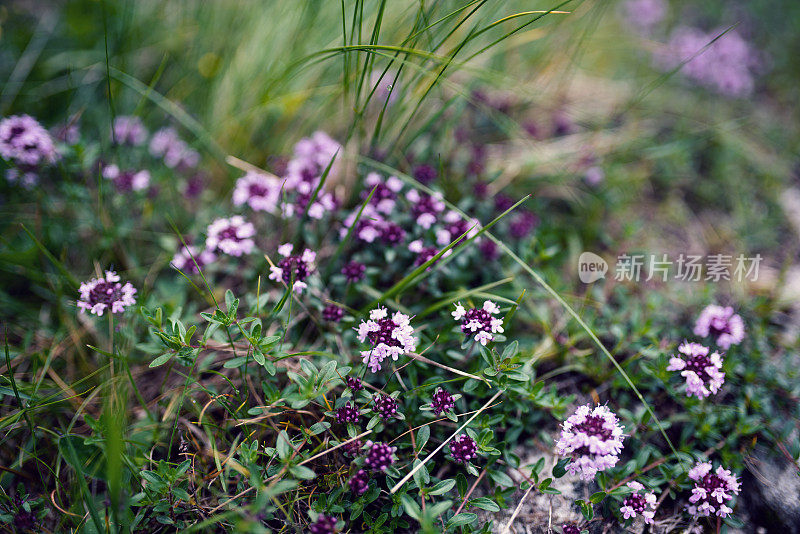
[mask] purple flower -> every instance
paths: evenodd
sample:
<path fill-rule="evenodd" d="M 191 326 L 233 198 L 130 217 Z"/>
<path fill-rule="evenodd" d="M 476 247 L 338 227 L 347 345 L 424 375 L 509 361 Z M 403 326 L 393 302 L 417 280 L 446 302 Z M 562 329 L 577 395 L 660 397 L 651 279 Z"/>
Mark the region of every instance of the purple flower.
<path fill-rule="evenodd" d="M 232 197 L 233 203 L 237 206 L 247 203 L 249 207 L 255 211 L 265 211 L 271 213 L 277 212 L 281 193 L 281 183 L 275 179 L 264 174 L 255 172 L 248 172 L 246 175 L 238 179 Z"/>
<path fill-rule="evenodd" d="M 725 307 L 714 305 L 708 305 L 701 313 L 696 322 L 694 329 L 694 334 L 703 337 L 712 336 L 715 340 L 717 345 L 725 351 L 732 345 L 739 345 L 745 336 L 745 330 L 743 320 L 739 315 L 735 314 L 733 308 L 729 306 Z"/>
<path fill-rule="evenodd" d="M 405 239 L 405 230 L 399 225 L 393 222 L 388 222 L 381 228 L 380 233 L 381 240 L 386 244 L 392 246 L 399 244 Z"/>
<path fill-rule="evenodd" d="M 369 320 L 361 322 L 357 329 L 357 338 L 363 343 L 370 342 L 372 349 L 361 351 L 364 363 L 368 365 L 373 372 L 380 370 L 382 361 L 388 357 L 396 361 L 400 355 L 415 351 L 417 340 L 413 337 L 414 331 L 410 324 L 410 317 L 398 311 L 390 317 L 387 310 L 382 307 L 371 311 Z"/>
<path fill-rule="evenodd" d="M 384 471 L 395 462 L 394 453 L 398 449 L 385 443 L 368 441 L 366 444 L 369 448 L 365 458 L 365 466 L 374 471 Z"/>
<path fill-rule="evenodd" d="M 335 414 L 337 423 L 342 424 L 353 423 L 357 423 L 359 418 L 359 412 L 357 408 L 352 404 L 348 402 L 342 407 L 336 410 Z"/>
<path fill-rule="evenodd" d="M 305 281 L 315 269 L 316 253 L 306 248 L 300 255 L 292 255 L 293 246 L 290 242 L 279 246 L 278 251 L 283 257 L 276 266 L 271 266 L 269 279 L 276 281 L 281 281 L 298 293 L 308 286 Z"/>
<path fill-rule="evenodd" d="M 509 232 L 512 238 L 519 239 L 527 237 L 535 229 L 539 222 L 539 218 L 534 214 L 529 212 L 525 212 L 517 215 L 513 218 L 509 226 Z"/>
<path fill-rule="evenodd" d="M 577 525 L 573 524 L 563 524 L 562 527 L 562 533 L 565 534 L 580 534 L 580 530 Z"/>
<path fill-rule="evenodd" d="M 150 181 L 150 174 L 148 170 L 134 171 L 131 170 L 121 171 L 117 165 L 112 164 L 103 167 L 102 173 L 103 177 L 112 181 L 119 192 L 124 193 L 135 191 L 142 191 L 148 188 Z"/>
<path fill-rule="evenodd" d="M 723 360 L 719 353 L 714 352 L 709 356 L 709 348 L 697 343 L 684 342 L 677 350 L 683 357 L 671 357 L 667 371 L 681 371 L 681 375 L 686 379 L 686 396 L 695 396 L 700 399 L 716 394 L 724 382 L 725 373 L 721 371 Z"/>
<path fill-rule="evenodd" d="M 390 223 L 378 212 L 372 204 L 365 206 L 358 221 L 356 222 L 360 208 L 352 212 L 346 217 L 340 230 L 340 236 L 343 240 L 348 233 L 350 228 L 355 224 L 355 228 L 353 231 L 353 236 L 366 243 L 372 243 L 381 236 L 383 228 Z"/>
<path fill-rule="evenodd" d="M 361 379 L 357 377 L 349 376 L 345 376 L 345 380 L 347 387 L 351 389 L 354 392 L 360 391 L 364 388 Z"/>
<path fill-rule="evenodd" d="M 331 194 L 321 189 L 317 194 L 315 201 L 311 204 L 311 198 L 321 182 L 322 175 L 329 164 L 333 162 L 327 178 L 335 177 L 338 173 L 339 157 L 334 162 L 334 157 L 337 153 L 341 154 L 342 146 L 323 132 L 317 132 L 309 138 L 302 139 L 294 146 L 294 156 L 287 164 L 282 188 L 287 192 L 291 193 L 292 199 L 286 201 L 281 208 L 285 217 L 300 216 L 308 213 L 309 218 L 320 219 L 327 213 L 336 208 L 336 201 Z"/>
<path fill-rule="evenodd" d="M 6 173 L 6 179 L 10 184 L 18 183 L 26 189 L 30 189 L 39 183 L 39 177 L 34 171 L 22 171 L 16 168 L 9 168 Z"/>
<path fill-rule="evenodd" d="M 408 244 L 408 250 L 417 254 L 414 265 L 419 266 L 425 263 L 436 255 L 441 251 L 438 247 L 427 247 L 423 245 L 422 239 L 418 239 Z M 445 258 L 452 254 L 452 249 L 448 249 L 440 258 Z M 432 264 L 427 268 L 429 269 L 434 265 Z"/>
<path fill-rule="evenodd" d="M 654 58 L 657 66 L 663 70 L 670 70 L 681 66 L 681 72 L 688 78 L 709 89 L 730 97 L 746 97 L 753 91 L 755 84 L 754 74 L 760 63 L 757 52 L 741 36 L 736 30 L 731 30 L 722 35 L 723 29 L 716 29 L 708 33 L 695 28 L 680 26 L 672 34 L 666 46 Z"/>
<path fill-rule="evenodd" d="M 605 178 L 605 173 L 601 167 L 595 165 L 588 168 L 584 173 L 584 179 L 586 183 L 590 186 L 595 187 L 602 183 Z"/>
<path fill-rule="evenodd" d="M 461 322 L 461 331 L 468 336 L 473 336 L 475 340 L 484 346 L 494 339 L 494 334 L 504 332 L 503 324 L 503 320 L 493 316 L 499 313 L 500 309 L 494 302 L 486 300 L 481 308 L 472 308 L 467 310 L 459 303 L 451 314 L 455 320 Z"/>
<path fill-rule="evenodd" d="M 450 442 L 449 447 L 453 460 L 459 463 L 466 463 L 476 456 L 477 452 L 477 445 L 474 439 L 466 434 L 461 434 L 457 436 Z"/>
<path fill-rule="evenodd" d="M 476 219 L 464 220 L 456 211 L 450 211 L 443 217 L 444 223 L 443 229 L 436 231 L 437 245 L 445 246 L 466 233 L 466 240 L 474 237 L 480 230 L 480 224 Z"/>
<path fill-rule="evenodd" d="M 416 180 L 423 184 L 427 185 L 434 181 L 438 176 L 436 169 L 430 165 L 426 164 L 422 164 L 415 167 L 413 171 L 413 175 Z"/>
<path fill-rule="evenodd" d="M 618 462 L 624 437 L 622 428 L 619 424 L 617 418 L 608 407 L 603 405 L 597 406 L 593 409 L 587 404 L 578 408 L 575 413 L 563 423 L 561 436 L 555 447 L 559 455 L 571 457 L 572 461 L 567 466 L 567 470 L 573 474 L 579 474 L 582 480 L 592 480 L 596 473 L 612 467 Z"/>
<path fill-rule="evenodd" d="M 403 187 L 403 183 L 399 178 L 392 176 L 385 180 L 377 173 L 373 172 L 368 174 L 364 181 L 367 187 L 362 193 L 362 198 L 366 199 L 374 187 L 375 191 L 370 202 L 377 212 L 386 215 L 392 213 L 396 204 L 397 194 Z"/>
<path fill-rule="evenodd" d="M 82 283 L 79 289 L 80 299 L 76 302 L 82 313 L 87 310 L 91 313 L 100 316 L 108 309 L 112 313 L 122 313 L 126 307 L 134 305 L 136 301 L 135 296 L 137 291 L 128 281 L 123 285 L 120 281 L 120 277 L 113 271 L 106 271 L 105 276 Z"/>
<path fill-rule="evenodd" d="M 354 458 L 360 455 L 363 444 L 361 440 L 357 439 L 346 443 L 343 445 L 342 450 L 343 454 Z"/>
<path fill-rule="evenodd" d="M 236 215 L 229 218 L 221 218 L 216 220 L 208 226 L 206 244 L 207 249 L 212 251 L 221 250 L 223 253 L 238 257 L 242 255 L 251 253 L 255 247 L 253 239 L 255 235 L 255 227 L 240 216 Z"/>
<path fill-rule="evenodd" d="M 442 200 L 442 196 L 439 192 L 433 195 L 422 194 L 414 188 L 406 194 L 406 198 L 411 204 L 411 212 L 417 224 L 424 229 L 429 229 L 436 222 L 438 214 L 444 211 L 445 205 Z"/>
<path fill-rule="evenodd" d="M 200 250 L 196 247 L 192 246 L 182 246 L 178 253 L 175 254 L 171 263 L 174 267 L 183 272 L 189 274 L 199 274 L 198 265 L 200 269 L 216 260 L 216 254 L 207 249 Z"/>
<path fill-rule="evenodd" d="M 135 116 L 119 116 L 114 119 L 113 125 L 114 141 L 118 144 L 126 144 L 136 146 L 142 145 L 144 143 L 148 133 L 141 120 Z"/>
<path fill-rule="evenodd" d="M 481 253 L 485 259 L 491 261 L 496 260 L 499 256 L 498 248 L 496 243 L 489 239 L 484 239 L 486 240 L 481 240 L 478 244 L 478 248 Z"/>
<path fill-rule="evenodd" d="M 642 33 L 650 33 L 664 18 L 667 12 L 668 6 L 665 0 L 628 0 L 624 5 L 627 21 Z"/>
<path fill-rule="evenodd" d="M 202 175 L 198 173 L 193 175 L 187 179 L 184 188 L 184 197 L 190 200 L 198 198 L 203 192 L 205 185 L 205 181 Z"/>
<path fill-rule="evenodd" d="M 724 518 L 733 511 L 728 505 L 735 495 L 739 495 L 740 485 L 736 477 L 719 465 L 716 471 L 712 472 L 713 465 L 709 462 L 701 462 L 691 469 L 688 474 L 689 478 L 695 482 L 687 509 L 689 513 L 697 517 L 706 517 L 713 514 Z"/>
<path fill-rule="evenodd" d="M 654 524 L 653 518 L 655 514 L 656 504 L 657 499 L 654 493 L 650 492 L 643 492 L 644 487 L 640 482 L 632 481 L 626 485 L 632 490 L 632 493 L 626 497 L 620 510 L 625 520 L 642 516 L 646 524 Z"/>
<path fill-rule="evenodd" d="M 334 534 L 336 530 L 337 519 L 335 517 L 319 514 L 317 521 L 310 525 L 309 529 L 312 534 Z"/>
<path fill-rule="evenodd" d="M 159 129 L 151 139 L 149 146 L 149 150 L 152 156 L 162 158 L 166 166 L 170 168 L 176 168 L 184 170 L 196 167 L 199 163 L 200 157 L 199 153 L 192 149 L 181 139 L 176 131 L 172 127 Z"/>
<path fill-rule="evenodd" d="M 377 394 L 373 396 L 373 405 L 374 403 L 373 411 L 383 419 L 386 420 L 396 416 L 398 405 L 397 400 L 390 396 L 382 394 Z"/>
<path fill-rule="evenodd" d="M 348 482 L 351 492 L 358 496 L 363 495 L 367 491 L 368 487 L 369 476 L 368 472 L 363 469 L 359 469 L 353 477 Z"/>
<path fill-rule="evenodd" d="M 354 283 L 359 281 L 363 279 L 365 274 L 366 268 L 364 264 L 354 261 L 350 261 L 343 267 L 341 272 L 345 277 L 348 283 Z"/>
<path fill-rule="evenodd" d="M 512 207 L 515 203 L 512 197 L 504 194 L 497 194 L 494 199 L 494 207 L 495 211 L 502 213 L 506 211 Z"/>
<path fill-rule="evenodd" d="M 340 307 L 334 304 L 329 304 L 322 310 L 322 317 L 324 321 L 331 322 L 339 322 L 343 318 L 344 314 L 344 310 Z"/>
<path fill-rule="evenodd" d="M 435 415 L 440 415 L 453 409 L 455 405 L 455 401 L 452 395 L 439 386 L 436 390 L 433 396 L 431 404 L 432 409 Z"/>
<path fill-rule="evenodd" d="M 23 167 L 25 171 L 30 171 L 32 167 L 55 162 L 58 158 L 58 154 L 55 148 L 52 137 L 36 120 L 27 115 L 8 116 L 0 121 L 0 156 Z"/>

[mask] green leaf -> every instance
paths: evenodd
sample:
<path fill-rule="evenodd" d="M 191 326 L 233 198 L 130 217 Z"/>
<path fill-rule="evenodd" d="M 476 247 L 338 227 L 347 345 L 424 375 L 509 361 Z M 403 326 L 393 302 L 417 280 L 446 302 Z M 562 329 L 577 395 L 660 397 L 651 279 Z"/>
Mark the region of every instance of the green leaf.
<path fill-rule="evenodd" d="M 505 487 L 510 487 L 515 485 L 513 481 L 505 472 L 501 471 L 491 470 L 489 473 L 490 477 L 498 484 Z"/>
<path fill-rule="evenodd" d="M 480 497 L 468 501 L 468 505 L 477 507 L 487 511 L 494 512 L 500 511 L 499 505 L 490 499 L 486 497 Z"/>
<path fill-rule="evenodd" d="M 556 463 L 552 469 L 552 473 L 555 478 L 559 478 L 563 477 L 566 473 L 566 465 L 572 460 L 569 458 L 563 458 Z"/>
<path fill-rule="evenodd" d="M 159 356 L 152 361 L 149 365 L 150 369 L 151 368 L 157 367 L 162 365 L 170 360 L 174 354 L 172 353 L 166 353 Z"/>
<path fill-rule="evenodd" d="M 401 497 L 401 501 L 408 515 L 417 520 L 420 521 L 422 517 L 422 512 L 420 507 L 414 499 L 407 494 L 403 494 Z"/>
<path fill-rule="evenodd" d="M 456 481 L 452 479 L 447 479 L 439 482 L 430 489 L 426 491 L 427 494 L 434 496 L 443 494 L 448 492 L 456 485 Z"/>
<path fill-rule="evenodd" d="M 279 456 L 281 460 L 287 460 L 291 455 L 293 450 L 290 443 L 288 435 L 283 429 L 279 434 L 277 439 L 276 446 L 277 451 Z"/>
<path fill-rule="evenodd" d="M 290 467 L 289 471 L 296 477 L 305 480 L 310 480 L 316 477 L 315 472 L 311 469 L 304 466 L 297 465 Z"/>
<path fill-rule="evenodd" d="M 607 496 L 606 492 L 602 491 L 595 493 L 591 495 L 590 500 L 593 504 L 598 504 L 602 502 L 605 498 Z"/>
<path fill-rule="evenodd" d="M 418 430 L 416 438 L 417 440 L 417 449 L 416 447 L 417 452 L 422 451 L 430 437 L 430 429 L 429 425 L 425 425 Z"/>
<path fill-rule="evenodd" d="M 461 513 L 451 518 L 447 523 L 446 526 L 448 530 L 467 525 L 471 524 L 477 520 L 478 518 L 477 514 L 471 513 Z"/>

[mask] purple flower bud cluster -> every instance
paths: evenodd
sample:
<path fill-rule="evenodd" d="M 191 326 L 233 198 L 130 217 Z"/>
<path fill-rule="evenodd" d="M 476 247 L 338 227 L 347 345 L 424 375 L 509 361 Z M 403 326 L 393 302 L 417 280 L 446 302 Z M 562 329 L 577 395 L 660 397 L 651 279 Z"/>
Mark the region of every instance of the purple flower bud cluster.
<path fill-rule="evenodd" d="M 410 317 L 398 311 L 390 317 L 387 310 L 381 307 L 370 312 L 369 320 L 361 322 L 357 329 L 357 338 L 363 343 L 371 343 L 372 349 L 361 351 L 363 362 L 369 366 L 372 372 L 376 372 L 381 369 L 381 363 L 388 357 L 396 361 L 400 355 L 415 351 L 417 340 L 413 337 L 414 331 L 410 324 Z"/>
<path fill-rule="evenodd" d="M 620 511 L 623 515 L 624 519 L 630 519 L 639 516 L 643 517 L 646 524 L 653 524 L 657 500 L 655 494 L 651 492 L 644 492 L 644 487 L 640 482 L 632 481 L 627 484 L 628 488 L 633 492 L 625 498 Z"/>
<path fill-rule="evenodd" d="M 292 255 L 293 247 L 292 243 L 287 243 L 280 246 L 278 249 L 279 254 L 284 257 L 275 265 L 271 266 L 270 271 L 269 279 L 280 282 L 281 281 L 294 289 L 298 293 L 307 287 L 306 279 L 315 271 L 316 253 L 307 248 L 300 254 L 296 255 Z"/>
<path fill-rule="evenodd" d="M 656 66 L 667 72 L 683 64 L 680 70 L 686 77 L 707 88 L 729 97 L 745 97 L 752 93 L 755 85 L 755 74 L 761 63 L 758 54 L 736 29 L 727 31 L 722 27 L 707 33 L 699 29 L 681 25 L 674 31 L 665 47 L 655 55 Z"/>
<path fill-rule="evenodd" d="M 432 195 L 421 193 L 415 189 L 411 189 L 406 195 L 406 199 L 411 203 L 411 213 L 417 225 L 424 229 L 429 229 L 437 220 L 438 215 L 444 211 L 445 205 L 443 201 L 441 193 L 436 193 Z"/>
<path fill-rule="evenodd" d="M 342 447 L 342 451 L 344 455 L 349 456 L 354 458 L 360 455 L 363 444 L 362 440 L 357 439 L 347 443 Z"/>
<path fill-rule="evenodd" d="M 445 246 L 466 233 L 466 236 L 461 240 L 473 238 L 479 232 L 481 227 L 479 223 L 476 219 L 464 220 L 459 213 L 452 211 L 448 211 L 443 218 L 444 227 L 436 231 L 437 245 Z"/>
<path fill-rule="evenodd" d="M 54 163 L 59 157 L 49 132 L 34 119 L 27 115 L 15 115 L 0 120 L 0 157 L 19 166 L 19 169 L 11 169 L 7 177 L 10 182 L 19 181 L 27 187 L 33 186 L 39 180 L 34 171 L 42 165 Z"/>
<path fill-rule="evenodd" d="M 204 249 L 200 250 L 196 247 L 192 246 L 183 246 L 175 255 L 172 260 L 171 264 L 180 271 L 187 274 L 199 274 L 198 266 L 201 269 L 212 263 L 216 260 L 216 254 L 208 249 Z"/>
<path fill-rule="evenodd" d="M 735 495 L 739 495 L 740 485 L 736 477 L 729 471 L 720 466 L 714 472 L 711 462 L 701 462 L 691 469 L 688 474 L 689 478 L 695 482 L 687 509 L 689 513 L 697 517 L 706 517 L 714 515 L 724 518 L 733 511 L 728 505 Z"/>
<path fill-rule="evenodd" d="M 477 445 L 474 439 L 466 434 L 461 434 L 457 436 L 450 442 L 449 447 L 453 460 L 459 463 L 466 463 L 476 456 L 477 452 Z"/>
<path fill-rule="evenodd" d="M 348 402 L 342 407 L 336 410 L 335 414 L 337 423 L 342 424 L 353 423 L 357 423 L 359 418 L 359 411 L 353 404 Z"/>
<path fill-rule="evenodd" d="M 432 166 L 427 164 L 422 164 L 416 166 L 413 170 L 413 175 L 416 180 L 423 184 L 428 185 L 434 181 L 438 176 L 436 169 Z"/>
<path fill-rule="evenodd" d="M 434 393 L 431 405 L 433 413 L 438 416 L 453 409 L 455 405 L 455 401 L 452 395 L 444 389 L 439 386 Z"/>
<path fill-rule="evenodd" d="M 106 179 L 111 180 L 115 186 L 118 192 L 123 193 L 134 191 L 142 191 L 147 189 L 150 183 L 150 173 L 146 170 L 135 171 L 131 170 L 122 171 L 116 164 L 111 164 L 103 167 L 102 172 L 102 176 Z"/>
<path fill-rule="evenodd" d="M 373 405 L 374 403 L 373 411 L 383 419 L 387 420 L 393 417 L 397 414 L 398 403 L 393 397 L 382 394 L 377 394 L 373 396 Z"/>
<path fill-rule="evenodd" d="M 374 442 L 368 441 L 367 445 L 369 448 L 365 458 L 365 466 L 374 471 L 385 471 L 387 468 L 395 463 L 394 454 L 397 448 L 381 442 Z"/>
<path fill-rule="evenodd" d="M 106 271 L 105 276 L 82 283 L 79 289 L 80 295 L 77 305 L 81 312 L 87 311 L 100 317 L 107 309 L 112 313 L 122 313 L 128 307 L 136 303 L 135 295 L 137 291 L 128 281 L 123 285 L 120 281 L 120 277 L 113 271 Z"/>
<path fill-rule="evenodd" d="M 522 239 L 528 237 L 538 225 L 539 219 L 534 213 L 526 212 L 517 215 L 514 217 L 509 225 L 509 232 L 512 238 L 517 239 Z"/>
<path fill-rule="evenodd" d="M 399 178 L 392 176 L 385 180 L 377 173 L 372 172 L 367 175 L 364 181 L 366 187 L 362 194 L 362 198 L 366 199 L 372 190 L 375 190 L 370 200 L 370 205 L 379 213 L 385 215 L 391 214 L 394 210 L 398 194 L 403 187 L 403 183 Z"/>
<path fill-rule="evenodd" d="M 369 473 L 363 469 L 359 469 L 348 482 L 351 492 L 358 496 L 362 495 L 368 490 Z"/>
<path fill-rule="evenodd" d="M 287 193 L 287 198 L 281 207 L 283 215 L 288 217 L 308 215 L 311 219 L 321 219 L 327 213 L 335 209 L 337 205 L 336 201 L 332 194 L 323 189 L 319 190 L 313 204 L 311 198 L 318 187 L 326 168 L 331 165 L 328 175 L 328 180 L 338 175 L 340 158 L 336 154 L 341 155 L 342 146 L 325 133 L 318 131 L 308 138 L 303 138 L 295 145 L 293 158 L 287 163 L 284 178 L 278 185 L 278 190 Z"/>
<path fill-rule="evenodd" d="M 563 524 L 562 527 L 562 533 L 565 534 L 580 534 L 580 530 L 578 526 L 574 524 Z"/>
<path fill-rule="evenodd" d="M 236 215 L 229 218 L 221 218 L 216 220 L 208 226 L 207 231 L 206 248 L 211 251 L 215 252 L 218 250 L 226 254 L 237 257 L 251 253 L 255 247 L 253 238 L 255 235 L 255 227 L 241 216 Z"/>
<path fill-rule="evenodd" d="M 579 474 L 582 480 L 592 480 L 596 473 L 612 467 L 618 462 L 620 453 L 622 449 L 623 431 L 616 416 L 607 406 L 602 405 L 596 406 L 593 410 L 588 404 L 578 408 L 562 425 L 562 430 L 560 438 L 556 445 L 557 452 L 561 455 L 570 457 L 572 461 L 567 465 L 567 470 L 573 474 Z"/>
<path fill-rule="evenodd" d="M 365 275 L 366 267 L 364 264 L 355 261 L 351 261 L 344 265 L 341 272 L 345 277 L 348 283 L 354 283 L 359 281 L 363 279 Z"/>
<path fill-rule="evenodd" d="M 745 336 L 745 330 L 743 320 L 730 306 L 724 307 L 712 304 L 708 306 L 703 310 L 698 318 L 694 327 L 694 334 L 703 337 L 712 337 L 718 346 L 724 350 L 728 350 L 731 345 L 737 345 L 741 343 Z"/>
<path fill-rule="evenodd" d="M 455 320 L 461 322 L 461 331 L 468 336 L 473 336 L 475 340 L 484 346 L 493 340 L 495 334 L 504 332 L 503 324 L 503 320 L 493 316 L 499 313 L 499 308 L 494 302 L 486 300 L 481 308 L 473 308 L 466 310 L 459 302 L 456 306 L 456 309 L 451 314 Z"/>
<path fill-rule="evenodd" d="M 346 375 L 345 380 L 347 387 L 351 389 L 351 391 L 356 392 L 364 389 L 362 381 L 359 377 L 347 376 Z"/>
<path fill-rule="evenodd" d="M 334 534 L 336 530 L 337 519 L 335 517 L 319 514 L 317 521 L 310 525 L 309 529 L 312 534 Z"/>
<path fill-rule="evenodd" d="M 125 144 L 135 146 L 142 145 L 145 141 L 148 133 L 140 118 L 135 116 L 119 116 L 114 119 L 113 126 L 113 131 L 114 141 L 121 146 Z"/>
<path fill-rule="evenodd" d="M 322 312 L 322 317 L 324 321 L 331 322 L 339 322 L 343 318 L 344 314 L 344 309 L 334 304 L 329 304 L 325 306 Z"/>
<path fill-rule="evenodd" d="M 701 399 L 717 393 L 725 379 L 725 373 L 721 371 L 723 360 L 717 351 L 709 355 L 709 348 L 697 343 L 684 342 L 677 350 L 683 356 L 671 357 L 667 371 L 680 371 L 686 382 L 686 396 L 694 396 Z"/>
<path fill-rule="evenodd" d="M 185 143 L 180 137 L 174 128 L 168 127 L 156 131 L 151 139 L 149 146 L 149 151 L 152 156 L 162 158 L 165 165 L 169 168 L 176 168 L 180 170 L 188 170 L 197 167 L 200 162 L 200 154 Z"/>

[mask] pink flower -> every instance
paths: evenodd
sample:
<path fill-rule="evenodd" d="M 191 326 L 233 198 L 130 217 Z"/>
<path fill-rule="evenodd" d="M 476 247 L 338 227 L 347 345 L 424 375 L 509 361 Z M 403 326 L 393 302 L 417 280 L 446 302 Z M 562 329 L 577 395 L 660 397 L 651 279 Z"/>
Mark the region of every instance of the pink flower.
<path fill-rule="evenodd" d="M 696 322 L 694 329 L 694 334 L 698 336 L 705 337 L 709 336 L 715 339 L 717 345 L 725 351 L 732 345 L 737 345 L 741 343 L 745 336 L 745 330 L 743 320 L 739 315 L 735 314 L 733 308 L 729 306 L 725 307 L 714 305 L 708 305 L 701 313 Z"/>
<path fill-rule="evenodd" d="M 253 239 L 255 235 L 255 227 L 240 216 L 236 215 L 229 218 L 221 218 L 216 220 L 208 226 L 207 233 L 206 246 L 208 250 L 214 251 L 219 250 L 226 254 L 238 257 L 242 255 L 251 253 L 255 247 Z"/>
<path fill-rule="evenodd" d="M 691 514 L 697 517 L 706 517 L 712 515 L 716 515 L 724 518 L 733 511 L 728 505 L 733 496 L 739 494 L 740 485 L 736 477 L 729 471 L 720 466 L 712 473 L 713 465 L 709 462 L 702 462 L 695 465 L 688 473 L 689 478 L 696 481 L 686 510 Z"/>
<path fill-rule="evenodd" d="M 592 409 L 588 404 L 578 408 L 575 413 L 563 422 L 561 436 L 556 445 L 557 452 L 563 456 L 568 456 L 573 459 L 567 466 L 567 470 L 573 474 L 579 474 L 581 479 L 588 480 L 593 479 L 596 473 L 613 467 L 618 462 L 620 453 L 623 447 L 623 429 L 619 424 L 616 416 L 607 406 L 599 405 Z"/>
<path fill-rule="evenodd" d="M 671 357 L 667 371 L 681 371 L 681 375 L 686 379 L 686 396 L 695 396 L 700 399 L 716 394 L 724 382 L 725 373 L 721 371 L 723 360 L 719 353 L 715 352 L 709 355 L 709 349 L 701 344 L 685 342 L 677 349 L 683 357 Z"/>
<path fill-rule="evenodd" d="M 101 317 L 106 309 L 113 313 L 122 313 L 126 307 L 134 305 L 136 301 L 135 296 L 137 291 L 128 281 L 123 285 L 120 281 L 120 277 L 113 271 L 106 271 L 104 277 L 92 279 L 81 284 L 79 289 L 80 295 L 77 305 L 81 312 L 87 311 Z"/>

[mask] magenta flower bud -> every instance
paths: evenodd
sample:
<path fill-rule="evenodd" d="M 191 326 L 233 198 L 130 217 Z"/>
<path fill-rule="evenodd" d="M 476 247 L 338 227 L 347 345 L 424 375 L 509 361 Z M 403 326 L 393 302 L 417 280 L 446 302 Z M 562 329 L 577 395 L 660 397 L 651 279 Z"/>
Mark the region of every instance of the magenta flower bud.
<path fill-rule="evenodd" d="M 466 434 L 460 434 L 451 441 L 449 445 L 451 455 L 454 461 L 461 463 L 466 463 L 476 456 L 477 452 L 477 446 L 476 441 Z"/>

